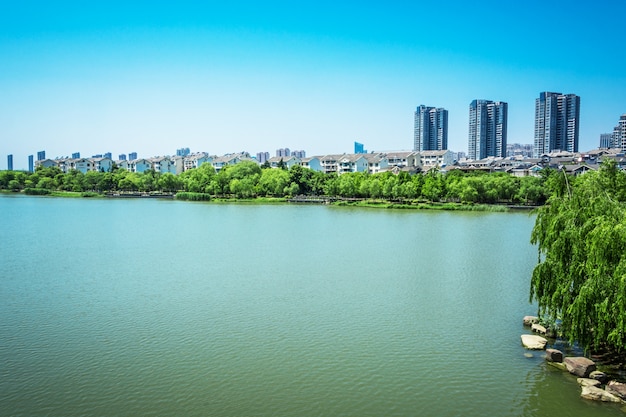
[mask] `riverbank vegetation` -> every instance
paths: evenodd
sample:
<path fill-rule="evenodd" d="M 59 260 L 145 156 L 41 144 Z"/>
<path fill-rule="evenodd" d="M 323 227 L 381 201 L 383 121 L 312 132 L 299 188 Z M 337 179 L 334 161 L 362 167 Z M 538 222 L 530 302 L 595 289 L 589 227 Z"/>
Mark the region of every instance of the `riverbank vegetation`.
<path fill-rule="evenodd" d="M 557 324 L 564 337 L 577 342 L 588 351 L 610 351 L 625 354 L 626 345 L 626 174 L 617 168 L 614 162 L 605 162 L 597 172 L 589 172 L 579 177 L 573 182 L 564 174 L 551 177 L 553 191 L 546 205 L 539 208 L 531 242 L 538 245 L 539 261 L 532 274 L 530 300 L 537 300 L 540 316 L 546 321 Z"/>
<path fill-rule="evenodd" d="M 534 206 L 543 204 L 550 194 L 550 182 L 551 170 L 546 170 L 541 177 L 514 177 L 505 173 L 466 173 L 456 169 L 445 174 L 434 171 L 422 174 L 410 175 L 404 171 L 397 175 L 392 173 L 368 174 L 364 173 L 328 174 L 297 166 L 286 169 L 264 168 L 253 162 L 243 162 L 238 164 L 224 167 L 217 173 L 209 163 L 186 171 L 178 175 L 148 171 L 139 174 L 116 168 L 111 172 L 88 172 L 84 174 L 78 171 L 62 172 L 57 168 L 39 168 L 33 173 L 17 171 L 0 171 L 0 189 L 41 195 L 56 192 L 90 193 L 85 195 L 121 193 L 159 193 L 176 194 L 182 199 L 195 200 L 276 198 L 281 199 L 299 196 L 322 196 L 346 200 L 368 200 L 370 206 L 379 201 L 398 207 L 432 204 L 443 204 L 450 209 L 467 208 L 471 205 L 486 205 L 501 204 Z"/>

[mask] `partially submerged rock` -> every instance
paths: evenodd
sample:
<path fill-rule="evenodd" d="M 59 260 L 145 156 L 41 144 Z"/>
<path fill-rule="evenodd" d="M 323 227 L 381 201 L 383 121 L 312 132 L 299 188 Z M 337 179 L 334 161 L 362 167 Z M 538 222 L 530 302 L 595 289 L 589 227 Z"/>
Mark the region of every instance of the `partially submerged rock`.
<path fill-rule="evenodd" d="M 601 382 L 597 380 L 589 378 L 577 378 L 577 380 L 578 384 L 582 387 L 586 387 L 590 386 L 599 387 L 601 386 Z"/>
<path fill-rule="evenodd" d="M 589 378 L 591 378 L 600 381 L 601 383 L 605 383 L 607 380 L 607 376 L 604 372 L 598 371 L 594 371 L 590 373 Z"/>
<path fill-rule="evenodd" d="M 596 366 L 594 362 L 589 359 L 585 357 L 566 357 L 563 361 L 567 368 L 570 373 L 583 378 L 587 378 L 590 374 L 592 372 L 596 370 Z"/>
<path fill-rule="evenodd" d="M 543 326 L 537 323 L 533 323 L 531 326 L 531 331 L 533 331 L 533 332 L 545 335 L 546 333 L 546 328 Z"/>
<path fill-rule="evenodd" d="M 583 398 L 596 401 L 611 402 L 617 403 L 621 402 L 620 398 L 606 391 L 596 387 L 592 386 L 582 386 L 581 397 Z"/>
<path fill-rule="evenodd" d="M 565 372 L 567 369 L 564 363 L 560 362 L 549 362 L 548 360 L 547 364 L 549 365 Z"/>
<path fill-rule="evenodd" d="M 534 350 L 543 350 L 547 343 L 547 339 L 537 335 L 525 334 L 521 336 L 522 345 L 527 349 Z"/>
<path fill-rule="evenodd" d="M 563 362 L 563 354 L 560 350 L 554 349 L 546 349 L 546 360 L 550 362 L 555 362 L 559 363 Z"/>
<path fill-rule="evenodd" d="M 606 386 L 606 391 L 617 396 L 623 400 L 626 400 L 626 384 L 614 381 L 609 381 L 609 382 Z"/>
<path fill-rule="evenodd" d="M 526 326 L 530 326 L 535 323 L 537 323 L 539 322 L 539 318 L 535 316 L 525 316 L 523 319 L 523 325 Z"/>

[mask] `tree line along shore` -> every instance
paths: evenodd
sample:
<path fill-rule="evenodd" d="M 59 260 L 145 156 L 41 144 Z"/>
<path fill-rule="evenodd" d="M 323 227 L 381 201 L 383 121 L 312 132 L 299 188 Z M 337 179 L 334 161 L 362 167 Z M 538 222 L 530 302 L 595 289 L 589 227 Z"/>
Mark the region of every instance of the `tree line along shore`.
<path fill-rule="evenodd" d="M 505 173 L 492 173 L 452 171 L 445 174 L 435 171 L 411 175 L 405 172 L 394 174 L 390 172 L 375 174 L 360 173 L 330 174 L 311 170 L 297 165 L 290 168 L 264 168 L 253 162 L 243 162 L 238 164 L 226 166 L 218 172 L 209 164 L 188 170 L 179 175 L 149 171 L 138 173 L 117 169 L 107 172 L 90 171 L 84 174 L 75 170 L 65 173 L 54 167 L 48 168 L 38 167 L 35 172 L 11 171 L 0 171 L 0 190 L 42 195 L 63 192 L 77 193 L 87 197 L 117 193 L 163 193 L 176 194 L 182 199 L 232 198 L 237 199 L 310 197 L 322 196 L 339 199 L 344 202 L 358 199 L 386 201 L 400 203 L 481 204 L 490 204 L 536 206 L 544 204 L 552 193 L 556 177 L 564 174 L 550 169 L 541 170 L 541 176 L 515 177 Z"/>

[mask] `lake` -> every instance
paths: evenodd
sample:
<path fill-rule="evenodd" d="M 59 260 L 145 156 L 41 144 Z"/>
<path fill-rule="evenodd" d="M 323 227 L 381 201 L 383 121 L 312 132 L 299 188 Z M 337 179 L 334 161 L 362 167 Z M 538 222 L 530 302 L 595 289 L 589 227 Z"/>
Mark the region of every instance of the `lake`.
<path fill-rule="evenodd" d="M 520 342 L 522 317 L 537 311 L 528 301 L 530 274 L 537 260 L 537 250 L 528 242 L 535 218 L 527 213 L 497 213 L 362 209 L 321 206 L 214 204 L 135 199 L 77 199 L 0 195 L 2 242 L 0 257 L 0 416 L 14 416 L 600 416 L 624 415 L 619 406 L 583 401 L 574 377 L 547 367 L 540 351 L 527 358 Z"/>

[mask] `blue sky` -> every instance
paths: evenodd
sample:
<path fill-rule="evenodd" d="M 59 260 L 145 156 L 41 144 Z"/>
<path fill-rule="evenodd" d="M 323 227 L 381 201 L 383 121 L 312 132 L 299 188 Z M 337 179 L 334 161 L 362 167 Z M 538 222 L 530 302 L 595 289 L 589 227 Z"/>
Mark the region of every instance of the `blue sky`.
<path fill-rule="evenodd" d="M 449 109 L 449 149 L 467 151 L 468 103 L 477 98 L 509 102 L 509 143 L 533 143 L 534 101 L 541 90 L 581 95 L 580 149 L 586 150 L 598 147 L 600 133 L 610 132 L 622 113 L 626 113 L 626 58 L 624 54 L 626 2 L 525 1 L 371 2 L 367 1 L 163 2 L 80 2 L 52 1 L 3 2 L 0 6 L 0 169 L 6 169 L 6 154 L 14 154 L 14 168 L 27 168 L 27 156 L 43 149 L 52 158 L 78 152 L 85 156 L 109 151 L 116 155 L 136 151 L 142 157 L 173 154 L 178 147 L 215 154 L 268 151 L 273 155 L 277 148 L 305 149 L 308 155 L 353 152 L 353 141 L 361 141 L 369 151 L 412 149 L 413 143 L 413 111 L 421 104 Z"/>

